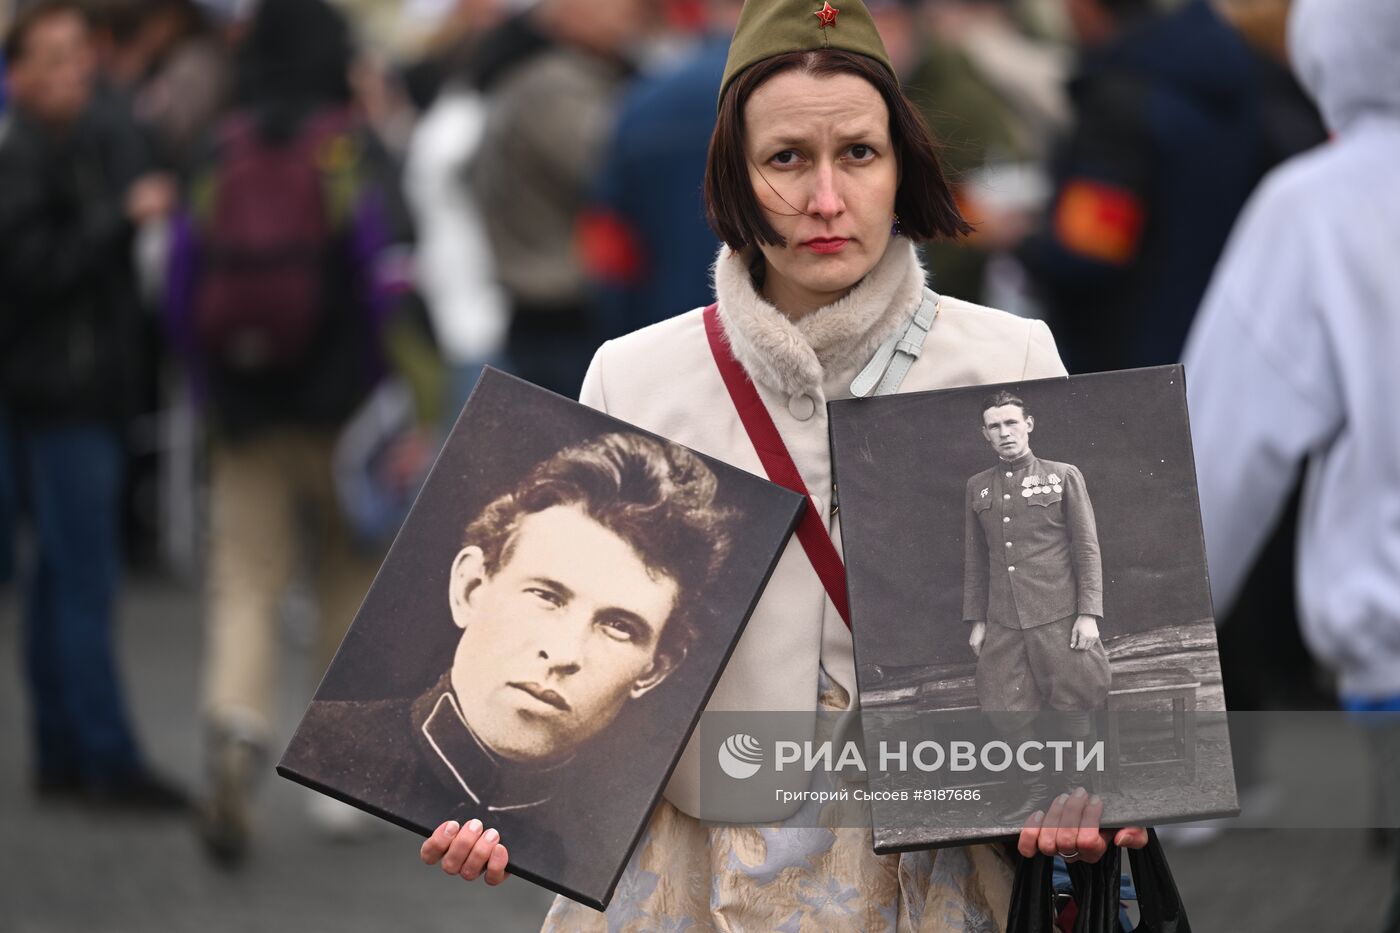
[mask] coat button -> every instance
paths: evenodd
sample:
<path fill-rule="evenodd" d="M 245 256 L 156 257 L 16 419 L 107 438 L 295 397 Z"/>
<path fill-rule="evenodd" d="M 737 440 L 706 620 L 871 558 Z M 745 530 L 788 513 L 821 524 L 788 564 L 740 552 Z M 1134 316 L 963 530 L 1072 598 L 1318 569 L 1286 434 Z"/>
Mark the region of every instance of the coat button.
<path fill-rule="evenodd" d="M 1005 474 L 1007 478 L 1011 478 L 1014 474 L 1010 471 L 1007 471 Z"/>
<path fill-rule="evenodd" d="M 1005 547 L 1010 548 L 1013 546 L 1013 543 L 1009 541 L 1005 543 Z"/>
<path fill-rule="evenodd" d="M 1008 516 L 1002 518 L 1004 523 L 1009 523 L 1012 519 Z"/>
<path fill-rule="evenodd" d="M 816 408 L 815 400 L 808 393 L 800 393 L 791 396 L 788 405 L 790 414 L 799 421 L 809 420 L 815 412 Z"/>
<path fill-rule="evenodd" d="M 1008 492 L 1008 494 L 1004 494 L 1003 498 L 1008 501 L 1011 497 L 1011 496 Z"/>
<path fill-rule="evenodd" d="M 1014 572 L 1016 568 L 1015 567 L 1014 565 L 1012 565 L 1007 567 L 1009 572 Z"/>

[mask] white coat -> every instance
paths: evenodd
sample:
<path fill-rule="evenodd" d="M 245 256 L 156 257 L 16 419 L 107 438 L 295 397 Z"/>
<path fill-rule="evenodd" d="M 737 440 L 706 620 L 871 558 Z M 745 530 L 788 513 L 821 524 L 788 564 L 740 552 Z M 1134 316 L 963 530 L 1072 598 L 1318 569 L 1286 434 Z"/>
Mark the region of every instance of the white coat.
<path fill-rule="evenodd" d="M 793 323 L 757 294 L 745 255 L 722 249 L 714 270 L 722 326 L 739 362 L 751 376 L 839 549 L 839 521 L 829 516 L 832 488 L 826 402 L 851 397 L 850 382 L 889 335 L 906 327 L 923 298 L 924 275 L 911 242 L 897 237 L 869 275 L 842 299 Z M 581 402 L 751 473 L 766 475 L 724 386 L 705 335 L 700 308 L 604 344 L 596 354 L 582 388 Z M 787 545 L 706 708 L 729 711 L 807 711 L 816 714 L 819 666 L 854 698 L 856 686 L 851 637 L 795 536 Z M 936 319 L 922 351 L 900 386 L 904 392 L 1062 376 L 1066 373 L 1046 324 L 940 296 Z M 696 740 L 692 737 L 664 794 L 681 811 L 699 818 L 723 818 L 712 805 L 702 813 Z M 799 804 L 773 803 L 772 811 L 750 818 L 777 821 L 793 813 Z"/>

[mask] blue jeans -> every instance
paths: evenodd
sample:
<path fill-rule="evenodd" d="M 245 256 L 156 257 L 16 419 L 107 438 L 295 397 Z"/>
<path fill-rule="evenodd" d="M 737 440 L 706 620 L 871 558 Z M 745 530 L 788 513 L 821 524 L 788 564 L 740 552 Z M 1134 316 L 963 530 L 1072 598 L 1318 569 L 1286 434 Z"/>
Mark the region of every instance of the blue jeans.
<path fill-rule="evenodd" d="M 25 653 L 36 754 L 36 773 L 41 780 L 83 783 L 92 787 L 123 780 L 141 766 L 116 668 L 112 632 L 121 560 L 119 524 L 124 453 L 116 429 L 99 423 L 38 427 L 12 425 L 12 441 L 35 530 L 36 554 L 26 582 Z"/>

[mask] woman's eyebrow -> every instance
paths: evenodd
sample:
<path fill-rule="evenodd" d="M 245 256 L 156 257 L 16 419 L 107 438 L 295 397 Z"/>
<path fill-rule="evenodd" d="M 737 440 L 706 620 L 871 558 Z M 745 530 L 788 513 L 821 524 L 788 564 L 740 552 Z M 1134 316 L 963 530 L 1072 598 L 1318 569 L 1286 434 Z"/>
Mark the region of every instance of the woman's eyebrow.
<path fill-rule="evenodd" d="M 811 137 L 798 133 L 778 131 L 768 132 L 760 131 L 752 135 L 759 148 L 788 147 L 798 147 L 812 143 Z M 840 128 L 833 137 L 840 142 L 848 142 L 868 139 L 878 134 L 878 127 L 874 124 L 862 122 L 854 122 Z"/>
<path fill-rule="evenodd" d="M 805 136 L 790 134 L 770 135 L 759 133 L 754 135 L 757 142 L 762 143 L 764 147 L 779 146 L 801 146 L 809 141 Z"/>

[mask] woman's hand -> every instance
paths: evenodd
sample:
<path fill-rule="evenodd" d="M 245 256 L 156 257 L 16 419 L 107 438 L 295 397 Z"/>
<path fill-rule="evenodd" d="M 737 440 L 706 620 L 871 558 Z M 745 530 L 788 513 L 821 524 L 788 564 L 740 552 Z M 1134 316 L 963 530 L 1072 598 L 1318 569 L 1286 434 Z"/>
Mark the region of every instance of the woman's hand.
<path fill-rule="evenodd" d="M 501 883 L 507 876 L 508 851 L 501 843 L 496 829 L 485 829 L 480 820 L 473 819 L 461 827 L 455 820 L 442 823 L 423 844 L 419 854 L 426 865 L 441 864 L 444 872 L 472 881 L 484 873 L 486 884 L 493 886 Z"/>
<path fill-rule="evenodd" d="M 1047 811 L 1034 813 L 1027 820 L 1019 836 L 1017 849 L 1023 857 L 1031 858 L 1038 852 L 1050 856 L 1059 855 L 1068 862 L 1078 860 L 1093 864 L 1103 857 L 1110 841 L 1121 847 L 1139 849 L 1147 846 L 1147 830 L 1139 826 L 1115 830 L 1100 830 L 1099 825 L 1103 810 L 1103 800 L 1080 787 L 1072 794 L 1062 794 L 1053 801 Z"/>

